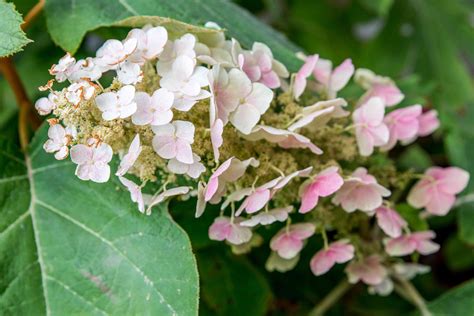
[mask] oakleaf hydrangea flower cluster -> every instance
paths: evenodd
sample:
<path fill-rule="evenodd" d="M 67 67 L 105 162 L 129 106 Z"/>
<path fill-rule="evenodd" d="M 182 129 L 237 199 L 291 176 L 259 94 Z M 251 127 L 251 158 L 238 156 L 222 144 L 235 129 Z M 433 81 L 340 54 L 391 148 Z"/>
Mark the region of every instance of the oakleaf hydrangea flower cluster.
<path fill-rule="evenodd" d="M 397 210 L 404 192 L 408 192 L 407 204 L 434 216 L 446 215 L 469 180 L 469 173 L 455 167 L 432 167 L 422 175 L 409 171 L 399 171 L 385 153 L 398 145 L 405 145 L 430 134 L 439 127 L 436 110 L 428 110 L 417 104 L 401 107 L 404 96 L 392 80 L 365 69 L 356 69 L 349 58 L 337 65 L 316 55 L 297 55 L 303 60 L 301 69 L 292 75 L 264 43 L 254 43 L 250 49 L 242 48 L 237 39 L 227 39 L 222 31 L 210 24 L 215 31 L 172 37 L 164 27 L 147 25 L 141 29 L 132 29 L 124 40 L 109 39 L 96 51 L 96 56 L 78 60 L 67 53 L 49 72 L 55 77 L 42 90 L 50 89 L 49 95 L 38 100 L 35 106 L 41 115 L 53 115 L 44 149 L 60 161 L 70 156 L 80 180 L 102 183 L 116 175 L 141 212 L 150 215 L 153 206 L 171 198 L 197 197 L 196 217 L 201 217 L 208 204 L 220 204 L 220 210 L 209 229 L 209 239 L 227 242 L 235 253 L 244 253 L 262 245 L 261 229 L 267 225 L 279 228 L 269 242 L 270 253 L 266 268 L 282 272 L 292 269 L 297 263 L 307 242 L 322 240 L 322 246 L 308 264 L 315 276 L 324 274 L 337 264 L 345 264 L 349 282 L 365 282 L 372 293 L 385 295 L 391 292 L 395 278 L 408 279 L 428 269 L 400 258 L 415 253 L 427 255 L 438 251 L 434 231 L 413 231 L 409 223 Z M 346 98 L 337 95 L 349 84 L 361 86 L 364 93 Z M 121 162 L 113 175 L 110 164 L 116 154 Z M 53 81 L 67 84 L 60 91 L 52 90 Z"/>

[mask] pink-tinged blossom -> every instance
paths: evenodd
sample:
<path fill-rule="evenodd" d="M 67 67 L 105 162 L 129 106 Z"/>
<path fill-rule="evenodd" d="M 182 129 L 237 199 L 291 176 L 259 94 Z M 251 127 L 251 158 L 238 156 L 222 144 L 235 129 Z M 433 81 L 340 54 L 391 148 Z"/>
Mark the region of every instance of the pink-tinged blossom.
<path fill-rule="evenodd" d="M 310 262 L 311 271 L 317 276 L 324 274 L 327 272 L 337 263 L 341 264 L 349 261 L 353 259 L 355 250 L 348 240 L 342 240 L 331 243 L 327 248 L 321 250 L 315 254 L 312 258 Z"/>
<path fill-rule="evenodd" d="M 259 163 L 257 159 L 252 158 L 242 161 L 234 157 L 231 157 L 220 165 L 214 172 L 211 176 L 206 186 L 204 197 L 206 202 L 211 202 L 215 201 L 217 204 L 225 191 L 225 187 L 228 182 L 234 182 L 238 179 L 243 176 L 248 166 L 258 167 Z"/>
<path fill-rule="evenodd" d="M 200 66 L 196 67 L 196 61 L 192 58 L 185 55 L 181 55 L 176 58 L 172 65 L 171 69 L 161 78 L 160 83 L 162 87 L 167 89 L 175 94 L 175 100 L 174 105 L 178 110 L 187 111 L 199 100 L 209 97 L 211 95 L 201 88 L 209 85 L 207 68 Z"/>
<path fill-rule="evenodd" d="M 344 99 L 340 98 L 329 100 L 323 101 L 319 101 L 313 105 L 305 107 L 303 107 L 301 113 L 295 118 L 299 118 L 295 122 L 288 127 L 288 130 L 293 132 L 298 130 L 302 128 L 306 128 L 310 130 L 315 130 L 327 124 L 328 121 L 332 118 L 339 118 L 348 116 L 350 113 L 342 109 L 342 107 L 346 107 L 347 103 Z"/>
<path fill-rule="evenodd" d="M 456 199 L 455 195 L 463 191 L 467 186 L 470 177 L 468 172 L 456 167 L 449 167 L 445 168 L 437 167 L 432 167 L 427 169 L 422 179 L 418 181 L 409 193 L 407 200 L 410 205 L 416 208 L 425 208 L 428 213 L 441 216 L 446 215 L 453 206 Z"/>
<path fill-rule="evenodd" d="M 216 218 L 213 223 L 209 228 L 209 238 L 212 240 L 221 241 L 225 240 L 231 244 L 235 245 L 239 245 L 248 242 L 252 236 L 252 232 L 249 228 L 241 226 L 239 223 L 242 219 L 236 218 L 232 219 L 228 217 L 221 216 Z"/>
<path fill-rule="evenodd" d="M 302 249 L 304 245 L 304 241 L 315 233 L 315 225 L 310 223 L 298 223 L 283 228 L 271 239 L 270 243 L 270 247 L 273 251 L 277 252 L 279 256 L 285 259 L 289 259 L 293 258 L 299 254 Z"/>
<path fill-rule="evenodd" d="M 189 187 L 185 186 L 179 186 L 181 187 L 176 187 L 169 189 L 165 189 L 164 191 L 157 195 L 151 198 L 151 200 L 147 203 L 148 205 L 145 214 L 150 216 L 152 207 L 162 202 L 168 198 L 176 196 L 180 196 L 188 193 L 189 191 Z"/>
<path fill-rule="evenodd" d="M 48 132 L 48 139 L 45 143 L 43 147 L 46 152 L 51 153 L 55 153 L 55 159 L 60 160 L 67 158 L 69 151 L 69 145 L 74 138 L 75 138 L 76 132 L 74 128 L 65 128 L 59 124 L 54 124 L 49 127 Z"/>
<path fill-rule="evenodd" d="M 253 141 L 257 141 L 263 139 L 273 143 L 277 143 L 280 147 L 285 148 L 306 148 L 310 150 L 316 154 L 322 154 L 322 150 L 311 142 L 311 140 L 304 136 L 290 131 L 276 128 L 270 126 L 260 125 L 256 125 L 252 130 L 250 134 L 245 136 L 246 139 Z"/>
<path fill-rule="evenodd" d="M 302 95 L 306 87 L 307 83 L 307 78 L 311 76 L 318 60 L 319 55 L 312 55 L 305 58 L 305 62 L 298 72 L 296 74 L 293 84 L 293 95 L 296 100 Z"/>
<path fill-rule="evenodd" d="M 276 191 L 280 190 L 287 185 L 290 181 L 296 177 L 308 177 L 313 169 L 313 167 L 311 166 L 304 169 L 299 170 L 295 171 L 290 174 L 286 176 L 281 177 L 281 178 L 273 188 L 272 193 L 273 196 L 276 192 Z"/>
<path fill-rule="evenodd" d="M 137 125 L 162 125 L 170 123 L 173 117 L 173 113 L 171 109 L 174 101 L 174 94 L 164 88 L 160 88 L 154 92 L 152 96 L 150 96 L 145 92 L 136 92 L 134 101 L 137 103 L 137 110 L 132 116 L 132 122 Z"/>
<path fill-rule="evenodd" d="M 268 109 L 273 98 L 273 92 L 261 83 L 252 83 L 245 73 L 237 69 L 232 69 L 227 73 L 222 67 L 216 66 L 209 73 L 209 78 L 211 93 L 211 104 L 215 109 L 216 117 L 223 121 L 224 126 L 230 120 L 233 125 L 241 132 L 245 134 L 250 133 L 251 129 L 257 124 L 261 116 Z"/>
<path fill-rule="evenodd" d="M 182 56 L 186 56 L 195 59 L 196 55 L 194 48 L 196 43 L 196 39 L 194 35 L 188 33 L 183 35 L 182 37 L 174 41 L 167 41 L 162 53 L 161 53 L 156 65 L 158 75 L 164 76 L 171 71 L 173 64 L 177 57 Z"/>
<path fill-rule="evenodd" d="M 172 173 L 179 174 L 185 174 L 194 179 L 197 179 L 206 169 L 201 162 L 201 158 L 197 155 L 193 153 L 193 162 L 190 164 L 186 164 L 181 162 L 176 159 L 172 159 L 168 161 L 167 167 Z"/>
<path fill-rule="evenodd" d="M 397 211 L 388 207 L 382 206 L 375 210 L 375 214 L 377 221 L 378 226 L 384 231 L 384 233 L 393 238 L 401 236 L 402 232 L 402 228 L 407 227 L 407 222 L 399 215 Z"/>
<path fill-rule="evenodd" d="M 390 196 L 391 192 L 379 184 L 378 184 L 376 179 L 372 175 L 368 174 L 367 169 L 359 166 L 354 172 L 350 178 L 346 179 L 343 185 L 335 195 L 332 200 L 333 204 L 340 205 L 347 212 L 354 212 L 356 209 L 370 213 L 382 205 L 383 197 Z"/>
<path fill-rule="evenodd" d="M 438 112 L 435 110 L 432 110 L 425 112 L 418 117 L 419 122 L 419 126 L 418 135 L 422 137 L 427 136 L 434 132 L 440 126 L 440 122 L 438 118 Z"/>
<path fill-rule="evenodd" d="M 299 260 L 300 256 L 298 255 L 290 259 L 286 259 L 279 256 L 277 252 L 272 251 L 265 264 L 265 268 L 266 270 L 271 272 L 276 271 L 283 273 L 292 270 L 297 264 Z"/>
<path fill-rule="evenodd" d="M 290 213 L 293 209 L 292 205 L 287 207 L 277 208 L 264 212 L 262 212 L 252 217 L 251 218 L 240 223 L 241 226 L 252 227 L 259 225 L 269 225 L 277 221 L 282 222 L 286 221 L 288 217 L 288 213 Z"/>
<path fill-rule="evenodd" d="M 134 38 L 137 40 L 137 48 L 128 58 L 131 62 L 143 65 L 147 60 L 155 59 L 163 50 L 166 43 L 168 39 L 168 35 L 167 30 L 163 27 L 160 26 L 154 27 L 147 26 L 142 29 L 133 29 L 127 34 L 127 39 Z"/>
<path fill-rule="evenodd" d="M 194 141 L 194 137 L 195 127 L 191 122 L 178 120 L 165 125 L 155 126 L 152 127 L 155 135 L 152 141 L 152 144 L 155 151 L 159 156 L 165 159 L 171 159 L 175 158 L 180 162 L 187 164 L 193 164 L 193 158 L 191 145 Z"/>
<path fill-rule="evenodd" d="M 100 183 L 108 182 L 110 175 L 110 166 L 107 164 L 111 161 L 113 153 L 112 149 L 107 143 L 101 143 L 96 146 L 88 146 L 81 144 L 73 146 L 70 151 L 71 159 L 77 166 L 75 173 L 81 180 L 89 180 Z"/>
<path fill-rule="evenodd" d="M 141 152 L 142 148 L 141 144 L 140 146 L 140 141 L 139 134 L 136 134 L 136 135 L 130 144 L 128 152 L 125 154 L 121 160 L 119 167 L 116 173 L 117 176 L 121 176 L 125 175 L 132 166 L 133 166 Z"/>
<path fill-rule="evenodd" d="M 319 197 L 326 197 L 334 193 L 340 189 L 344 183 L 343 179 L 340 175 L 338 171 L 338 167 L 328 167 L 322 171 L 316 176 L 305 182 L 302 186 L 300 190 L 301 201 L 301 205 L 299 211 L 301 213 L 306 213 L 312 210 L 318 203 Z"/>
<path fill-rule="evenodd" d="M 237 217 L 244 210 L 249 214 L 255 213 L 263 208 L 269 202 L 272 197 L 272 190 L 279 182 L 284 177 L 278 177 L 256 188 L 252 189 L 250 193 L 242 203 L 236 213 Z"/>
<path fill-rule="evenodd" d="M 433 231 L 422 231 L 400 236 L 400 237 L 385 240 L 385 250 L 389 255 L 394 256 L 404 256 L 409 255 L 416 251 L 423 255 L 427 255 L 432 254 L 438 251 L 440 247 L 438 244 L 432 241 L 436 236 Z"/>
<path fill-rule="evenodd" d="M 354 72 L 354 67 L 352 63 L 351 59 L 346 59 L 338 66 L 334 69 L 331 61 L 319 58 L 315 66 L 313 73 L 314 76 L 319 83 L 323 85 L 324 89 L 328 95 L 328 98 L 334 98 L 341 89 L 345 87 L 350 79 Z"/>
<path fill-rule="evenodd" d="M 35 107 L 39 114 L 43 116 L 51 113 L 57 107 L 56 102 L 58 98 L 55 94 L 51 93 L 47 97 L 43 97 L 37 100 L 35 104 Z"/>
<path fill-rule="evenodd" d="M 85 80 L 83 81 L 75 82 L 70 85 L 66 90 L 65 98 L 76 107 L 81 101 L 91 99 L 95 92 L 96 86 L 90 82 Z"/>
<path fill-rule="evenodd" d="M 239 64 L 242 70 L 245 72 L 252 82 L 259 82 L 271 89 L 279 88 L 281 84 L 280 78 L 285 78 L 289 75 L 288 71 L 284 65 L 278 61 L 274 59 L 271 51 L 264 43 L 255 42 L 252 47 L 252 51 L 244 51 L 243 54 L 239 55 Z"/>
<path fill-rule="evenodd" d="M 390 107 L 398 104 L 404 99 L 404 95 L 395 84 L 391 83 L 387 83 L 385 84 L 374 84 L 364 95 L 361 102 L 368 100 L 373 97 L 378 97 L 382 99 L 385 106 Z"/>
<path fill-rule="evenodd" d="M 350 283 L 354 284 L 360 281 L 364 282 L 365 284 L 374 286 L 382 283 L 387 276 L 388 272 L 386 268 L 382 265 L 380 256 L 375 255 L 367 257 L 360 261 L 353 261 L 347 266 L 345 270 L 348 276 L 348 279 Z"/>
<path fill-rule="evenodd" d="M 375 146 L 384 146 L 389 140 L 389 130 L 383 121 L 385 109 L 383 102 L 380 98 L 372 98 L 353 112 L 353 121 L 355 126 L 356 138 L 359 151 L 362 156 L 370 156 L 373 152 Z"/>
<path fill-rule="evenodd" d="M 135 113 L 137 109 L 137 105 L 134 99 L 135 95 L 135 87 L 131 85 L 126 85 L 116 92 L 107 92 L 100 95 L 96 97 L 95 101 L 98 107 L 102 112 L 102 118 L 105 120 L 112 120 L 120 118 L 125 118 L 129 117 Z"/>
<path fill-rule="evenodd" d="M 118 177 L 120 181 L 127 189 L 130 193 L 132 201 L 138 204 L 138 208 L 141 213 L 144 213 L 145 209 L 144 208 L 144 203 L 143 196 L 141 191 L 141 187 L 133 182 L 121 176 Z"/>
<path fill-rule="evenodd" d="M 96 57 L 95 61 L 101 68 L 104 72 L 108 70 L 115 69 L 124 61 L 136 50 L 138 42 L 136 38 L 129 38 L 122 42 L 114 39 L 108 40 L 97 50 Z"/>
<path fill-rule="evenodd" d="M 217 118 L 211 126 L 210 131 L 211 144 L 213 149 L 214 159 L 216 163 L 219 161 L 220 155 L 219 148 L 222 146 L 223 142 L 223 136 L 222 138 L 223 130 L 224 126 L 222 120 L 218 119 Z"/>
<path fill-rule="evenodd" d="M 117 78 L 119 82 L 125 85 L 133 84 L 134 85 L 142 81 L 143 77 L 143 73 L 140 66 L 137 64 L 128 61 L 124 61 L 126 62 L 121 63 L 117 69 L 116 72 L 117 74 Z"/>
<path fill-rule="evenodd" d="M 55 64 L 50 68 L 49 73 L 53 76 L 55 76 L 55 79 L 59 82 L 63 82 L 68 79 L 68 78 L 71 74 L 73 70 L 73 68 L 76 62 L 75 58 L 73 57 L 68 53 L 60 59 L 58 63 L 59 64 Z"/>
<path fill-rule="evenodd" d="M 369 99 L 373 97 L 377 97 L 381 98 L 385 106 L 389 107 L 395 105 L 399 103 L 404 99 L 404 95 L 398 88 L 390 78 L 377 75 L 372 71 L 364 68 L 358 68 L 353 79 L 363 88 L 367 91 L 361 98 L 357 104 L 362 104 L 366 103 Z"/>
<path fill-rule="evenodd" d="M 420 104 L 398 109 L 391 112 L 385 116 L 384 121 L 389 130 L 389 139 L 387 144 L 382 147 L 382 150 L 388 150 L 392 149 L 395 145 L 397 141 L 408 141 L 415 138 L 419 131 L 419 118 L 422 112 L 422 108 Z"/>

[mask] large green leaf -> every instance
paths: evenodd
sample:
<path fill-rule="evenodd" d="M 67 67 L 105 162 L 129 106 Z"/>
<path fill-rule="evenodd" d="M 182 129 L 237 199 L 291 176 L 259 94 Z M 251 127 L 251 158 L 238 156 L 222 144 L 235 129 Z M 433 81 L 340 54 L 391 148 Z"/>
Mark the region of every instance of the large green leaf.
<path fill-rule="evenodd" d="M 55 42 L 65 50 L 75 53 L 86 32 L 104 26 L 122 25 L 121 21 L 132 16 L 157 16 L 179 20 L 191 24 L 202 25 L 209 20 L 215 22 L 227 30 L 229 35 L 238 39 L 245 46 L 250 47 L 254 41 L 264 42 L 270 46 L 277 58 L 284 62 L 293 71 L 299 63 L 293 53 L 299 49 L 273 29 L 261 22 L 244 10 L 227 0 L 183 0 L 161 1 L 137 0 L 132 1 L 122 0 L 47 0 L 46 5 L 47 22 L 49 30 Z"/>
<path fill-rule="evenodd" d="M 140 214 L 126 192 L 117 183 L 97 184 L 82 181 L 74 177 L 74 165 L 70 162 L 59 162 L 42 151 L 41 144 L 46 137 L 44 127 L 25 156 L 6 141 L 0 142 L 0 269 L 2 276 L 0 280 L 0 315 L 94 315 L 98 314 L 129 315 L 196 315 L 198 306 L 198 278 L 196 264 L 187 235 L 169 216 L 165 204 L 155 208 L 153 215 L 148 217 Z"/>
<path fill-rule="evenodd" d="M 0 57 L 3 57 L 11 55 L 21 50 L 23 46 L 29 43 L 30 41 L 22 30 L 20 26 L 23 21 L 19 13 L 15 9 L 14 5 L 10 3 L 6 3 L 4 0 L 0 0 Z"/>
<path fill-rule="evenodd" d="M 450 315 L 456 316 L 467 315 L 474 315 L 474 281 L 470 281 L 442 295 L 437 299 L 429 303 L 428 306 L 429 310 L 432 312 L 433 316 Z"/>

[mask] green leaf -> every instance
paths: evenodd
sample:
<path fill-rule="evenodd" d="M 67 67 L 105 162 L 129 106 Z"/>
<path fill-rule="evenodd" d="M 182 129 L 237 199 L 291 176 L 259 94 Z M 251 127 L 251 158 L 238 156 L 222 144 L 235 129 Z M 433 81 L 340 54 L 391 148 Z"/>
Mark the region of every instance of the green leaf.
<path fill-rule="evenodd" d="M 0 0 L 0 57 L 5 57 L 13 54 L 22 50 L 22 47 L 31 42 L 26 36 L 26 35 L 22 30 L 20 26 L 23 22 L 21 16 L 15 9 L 14 5 L 10 3 L 6 3 L 4 0 Z"/>
<path fill-rule="evenodd" d="M 472 315 L 474 312 L 474 281 L 470 281 L 466 283 L 453 289 L 442 295 L 437 299 L 433 301 L 428 304 L 428 309 L 432 312 L 433 316 L 450 315 Z"/>
<path fill-rule="evenodd" d="M 273 51 L 277 58 L 286 64 L 290 69 L 294 70 L 300 62 L 294 57 L 294 52 L 300 50 L 280 34 L 261 22 L 244 10 L 227 0 L 185 0 L 159 1 L 137 0 L 133 1 L 87 0 L 76 1 L 72 0 L 47 0 L 45 8 L 48 28 L 54 41 L 64 50 L 74 53 L 78 48 L 84 36 L 87 32 L 104 26 L 131 25 L 123 21 L 128 18 L 136 16 L 161 16 L 163 21 L 169 21 L 167 18 L 183 21 L 190 24 L 201 25 L 210 20 L 217 23 L 228 31 L 228 35 L 236 38 L 245 46 L 250 47 L 254 41 L 266 42 Z M 171 25 L 176 26 L 178 21 L 171 21 Z M 141 22 L 133 26 L 141 25 Z"/>
<path fill-rule="evenodd" d="M 219 251 L 215 248 L 211 248 L 200 251 L 197 255 L 199 270 L 201 278 L 201 299 L 205 303 L 208 310 L 212 310 L 214 315 L 223 315 L 228 316 L 237 315 L 250 315 L 255 316 L 267 314 L 268 305 L 271 298 L 270 288 L 265 278 L 243 257 L 237 257 L 231 254 L 227 251 Z"/>
<path fill-rule="evenodd" d="M 42 144 L 46 137 L 44 127 L 31 145 L 31 150 L 24 156 L 13 146 L 2 139 L 0 143 L 0 264 L 2 274 L 0 281 L 0 315 L 102 315 L 106 314 L 153 315 L 196 315 L 198 306 L 198 278 L 196 264 L 187 235 L 169 216 L 165 204 L 155 208 L 153 215 L 148 217 L 140 214 L 126 192 L 115 182 L 100 184 L 81 181 L 74 176 L 74 165 L 70 162 L 59 162 L 43 151 Z"/>

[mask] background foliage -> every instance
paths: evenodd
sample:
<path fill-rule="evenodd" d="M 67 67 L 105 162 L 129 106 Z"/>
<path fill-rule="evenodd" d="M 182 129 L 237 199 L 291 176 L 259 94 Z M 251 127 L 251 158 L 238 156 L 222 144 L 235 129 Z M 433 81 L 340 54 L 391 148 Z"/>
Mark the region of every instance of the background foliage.
<path fill-rule="evenodd" d="M 36 89 L 50 78 L 47 69 L 65 53 L 62 49 L 76 51 L 78 56 L 92 55 L 105 38 L 125 36 L 127 30 L 119 28 L 106 28 L 134 15 L 155 15 L 169 17 L 200 25 L 209 20 L 216 21 L 247 46 L 255 40 L 269 43 L 277 56 L 294 71 L 299 65 L 292 52 L 300 50 L 317 53 L 336 62 L 350 56 L 357 67 L 365 67 L 394 78 L 406 95 L 405 104 L 418 103 L 435 108 L 441 113 L 442 129 L 431 138 L 392 153 L 402 168 L 422 169 L 432 165 L 459 165 L 474 174 L 474 129 L 474 91 L 472 80 L 474 53 L 474 4 L 466 0 L 291 0 L 237 0 L 238 4 L 248 9 L 261 20 L 284 33 L 291 41 L 284 38 L 232 3 L 223 0 L 123 1 L 97 0 L 47 0 L 45 10 L 28 30 L 27 37 L 35 42 L 23 47 L 29 41 L 19 28 L 19 16 L 12 5 L 0 0 L 0 57 L 24 50 L 13 57 L 31 101 L 43 95 Z M 101 243 L 94 241 L 89 245 L 86 237 L 68 232 L 65 226 L 45 217 L 54 215 L 41 208 L 37 212 L 39 227 L 19 226 L 19 231 L 12 236 L 8 227 L 27 209 L 31 198 L 27 168 L 21 162 L 15 167 L 3 154 L 0 168 L 2 179 L 20 176 L 17 182 L 0 181 L 0 314 L 15 314 L 18 306 L 26 306 L 45 313 L 41 298 L 30 300 L 26 305 L 17 305 L 27 292 L 36 298 L 46 283 L 51 299 L 59 301 L 51 307 L 52 314 L 64 314 L 74 302 L 53 284 L 59 270 L 67 277 L 62 283 L 80 296 L 92 301 L 93 309 L 112 313 L 119 310 L 100 296 L 100 285 L 97 300 L 88 292 L 90 284 L 80 284 L 81 274 L 74 275 L 67 264 L 87 263 L 93 268 L 98 261 L 86 259 L 101 254 Z M 192 217 L 194 202 L 172 203 L 168 210 L 190 237 L 200 275 L 200 315 L 304 315 L 336 285 L 343 276 L 341 266 L 316 279 L 310 272 L 307 263 L 319 245 L 304 248 L 301 262 L 294 271 L 284 274 L 265 272 L 264 266 L 269 250 L 262 246 L 248 256 L 234 256 L 226 246 L 208 240 L 207 229 L 212 221 L 212 215 L 196 220 Z M 436 231 L 443 250 L 437 254 L 423 258 L 422 262 L 432 266 L 433 273 L 416 278 L 414 282 L 436 313 L 458 315 L 474 313 L 474 283 L 467 281 L 474 278 L 474 184 L 472 180 L 458 207 L 445 218 L 430 219 L 430 224 Z M 186 272 L 171 268 L 166 274 L 187 273 L 187 285 L 197 283 L 197 277 L 186 237 L 162 210 L 150 221 L 138 216 L 123 192 L 115 192 L 115 183 L 105 188 L 73 180 L 70 168 L 66 168 L 47 181 L 56 181 L 56 192 L 66 184 L 80 192 L 117 197 L 118 206 L 70 206 L 68 214 L 100 230 L 100 216 L 131 216 L 126 220 L 113 222 L 111 227 L 127 234 L 127 225 L 139 226 L 154 233 L 146 239 L 138 238 L 123 246 L 127 249 L 140 249 L 145 271 L 158 281 L 163 271 L 161 266 L 179 261 Z M 365 286 L 357 285 L 330 311 L 331 315 L 396 315 L 412 312 L 412 306 L 394 294 L 388 297 L 378 297 L 367 294 Z M 0 76 L 0 132 L 2 152 L 23 162 L 22 154 L 15 148 L 17 116 L 16 100 L 7 83 Z M 155 306 L 159 310 L 159 300 L 147 304 L 141 292 L 147 286 L 136 281 L 129 267 L 116 275 L 104 276 L 121 301 L 132 302 L 123 289 L 131 281 L 136 312 Z M 184 247 L 190 261 L 183 262 L 169 249 L 160 245 L 159 234 L 164 228 L 175 242 L 174 247 Z M 174 303 L 181 315 L 196 314 L 196 292 L 191 290 L 184 299 L 185 304 Z M 78 246 L 82 254 L 59 255 L 58 242 Z M 36 2 L 32 0 L 16 0 L 16 11 L 24 16 Z M 48 194 L 48 202 L 61 204 L 67 196 L 53 194 L 54 185 L 42 194 Z M 35 232 L 43 235 L 46 253 L 42 253 L 33 242 Z M 36 259 L 43 255 L 47 271 L 40 271 Z M 32 162 L 44 167 L 52 163 L 41 155 L 41 162 Z M 32 285 L 23 287 L 11 286 L 29 284 L 20 282 L 19 275 L 30 281 Z M 28 261 L 31 266 L 31 278 L 21 272 L 28 267 Z"/>

